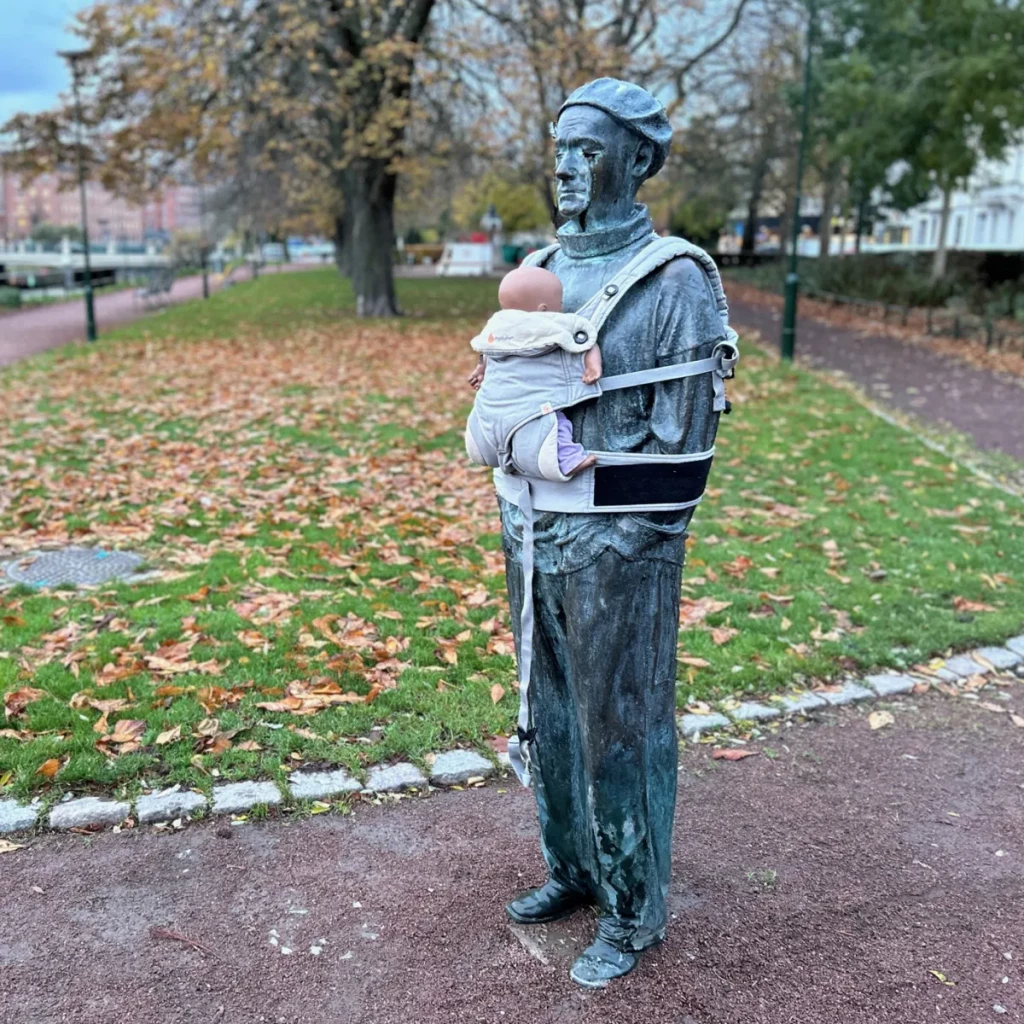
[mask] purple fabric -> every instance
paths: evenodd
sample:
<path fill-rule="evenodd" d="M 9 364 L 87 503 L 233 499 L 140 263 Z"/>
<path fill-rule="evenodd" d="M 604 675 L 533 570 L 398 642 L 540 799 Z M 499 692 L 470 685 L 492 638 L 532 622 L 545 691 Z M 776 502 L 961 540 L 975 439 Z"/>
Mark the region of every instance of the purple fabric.
<path fill-rule="evenodd" d="M 557 452 L 559 467 L 562 474 L 567 476 L 583 461 L 587 453 L 581 444 L 573 442 L 572 435 L 572 425 L 562 412 L 557 412 Z"/>

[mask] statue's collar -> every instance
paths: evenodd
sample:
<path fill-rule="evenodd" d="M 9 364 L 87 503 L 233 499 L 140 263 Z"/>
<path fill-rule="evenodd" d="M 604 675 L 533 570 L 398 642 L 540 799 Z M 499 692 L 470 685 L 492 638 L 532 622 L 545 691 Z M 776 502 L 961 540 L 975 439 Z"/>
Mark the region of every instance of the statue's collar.
<path fill-rule="evenodd" d="M 556 233 L 562 251 L 567 257 L 575 259 L 602 256 L 621 249 L 651 234 L 654 229 L 646 207 L 641 204 L 636 204 L 632 216 L 621 223 L 608 228 L 594 231 L 580 231 L 575 222 L 569 222 Z"/>

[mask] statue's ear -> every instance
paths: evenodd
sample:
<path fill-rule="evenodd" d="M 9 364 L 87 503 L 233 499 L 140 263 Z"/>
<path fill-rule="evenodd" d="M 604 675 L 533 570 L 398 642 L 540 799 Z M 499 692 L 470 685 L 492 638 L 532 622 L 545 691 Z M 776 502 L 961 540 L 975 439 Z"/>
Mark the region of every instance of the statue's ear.
<path fill-rule="evenodd" d="M 640 142 L 635 152 L 633 164 L 633 176 L 639 182 L 645 180 L 652 165 L 653 161 L 653 146 L 649 141 L 645 140 Z"/>

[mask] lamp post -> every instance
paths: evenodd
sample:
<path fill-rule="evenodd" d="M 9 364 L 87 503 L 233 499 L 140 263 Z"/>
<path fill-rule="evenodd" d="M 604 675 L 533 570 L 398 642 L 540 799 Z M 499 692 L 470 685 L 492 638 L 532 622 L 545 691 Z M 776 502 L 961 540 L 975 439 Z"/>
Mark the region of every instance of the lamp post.
<path fill-rule="evenodd" d="M 784 361 L 791 362 L 794 355 L 799 282 L 797 249 L 800 232 L 800 204 L 805 157 L 808 139 L 812 52 L 815 28 L 815 0 L 808 0 L 808 21 L 806 35 L 806 48 L 803 78 L 800 138 L 798 152 L 789 269 L 785 281 L 785 298 L 781 344 L 781 356 Z"/>
<path fill-rule="evenodd" d="M 200 234 L 200 255 L 202 278 L 202 294 L 204 299 L 209 299 L 208 263 L 207 252 L 207 240 L 205 226 L 205 216 L 204 187 L 201 181 L 197 185 L 198 191 Z"/>
<path fill-rule="evenodd" d="M 69 51 L 58 51 L 58 55 L 68 61 L 71 70 L 76 120 L 77 171 L 80 195 L 81 217 L 81 226 L 84 250 L 84 281 L 87 336 L 89 342 L 95 342 L 97 337 L 91 269 L 86 190 L 83 154 L 82 121 L 79 86 L 81 72 L 79 62 L 92 56 L 92 52 L 88 50 Z"/>

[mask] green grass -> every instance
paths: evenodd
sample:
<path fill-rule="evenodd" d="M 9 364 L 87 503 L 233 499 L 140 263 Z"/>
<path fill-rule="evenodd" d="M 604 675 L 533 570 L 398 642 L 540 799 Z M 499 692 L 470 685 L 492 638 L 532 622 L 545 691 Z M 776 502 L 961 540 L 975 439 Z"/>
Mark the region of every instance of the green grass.
<path fill-rule="evenodd" d="M 93 543 L 137 549 L 165 575 L 145 584 L 88 591 L 0 591 L 0 694 L 30 685 L 44 692 L 0 735 L 0 788 L 14 795 L 178 783 L 208 789 L 217 779 L 282 778 L 298 766 L 341 764 L 358 773 L 373 764 L 458 745 L 480 746 L 513 727 L 516 707 L 496 512 L 486 472 L 467 466 L 459 436 L 470 399 L 463 380 L 474 362 L 466 340 L 495 304 L 495 281 L 400 280 L 399 299 L 414 315 L 399 323 L 356 323 L 349 289 L 330 270 L 266 275 L 210 299 L 169 309 L 88 347 L 78 346 L 27 361 L 0 373 L 0 439 L 7 503 L 0 506 L 0 535 L 20 550 L 51 542 Z M 1024 624 L 1024 507 L 865 411 L 852 396 L 748 346 L 732 391 L 734 413 L 723 419 L 710 491 L 694 519 L 683 593 L 684 621 L 715 609 L 680 634 L 679 704 L 781 690 L 880 666 L 906 667 L 954 648 L 1004 639 Z M 285 684 L 312 680 L 362 696 L 380 679 L 388 684 L 371 703 L 348 703 L 304 716 L 256 707 L 283 699 Z M 108 735 L 120 719 L 144 722 L 138 748 L 118 754 Z M 105 752 L 95 702 L 119 699 L 128 705 L 109 714 Z M 52 781 L 36 772 L 51 757 L 60 764 Z M 156 737 L 177 727 L 181 737 L 159 746 Z"/>
<path fill-rule="evenodd" d="M 332 268 L 295 272 L 264 270 L 258 280 L 242 280 L 204 302 L 193 302 L 180 307 L 172 307 L 115 333 L 117 339 L 142 337 L 192 339 L 235 337 L 254 328 L 266 333 L 291 331 L 295 326 L 312 327 L 334 324 L 353 317 L 356 304 L 349 280 L 341 279 Z M 495 309 L 497 281 L 444 278 L 404 278 L 397 281 L 398 301 L 407 317 L 391 326 L 398 331 L 451 319 L 485 320 Z"/>

